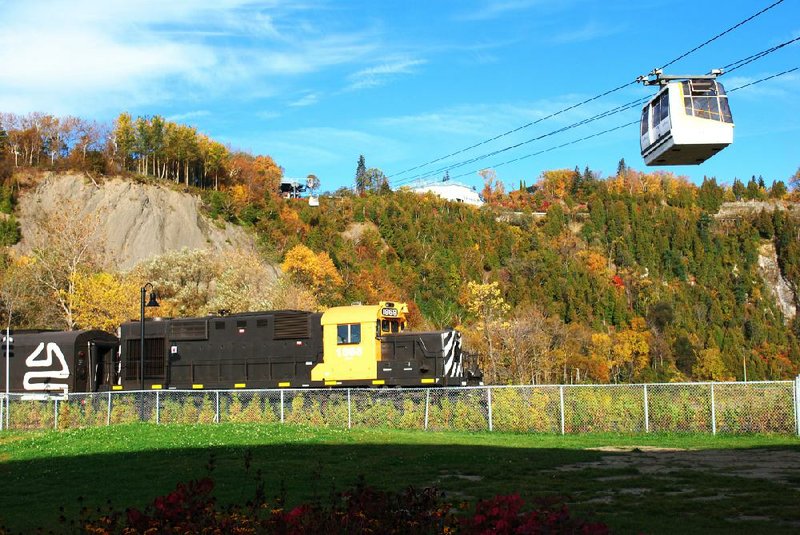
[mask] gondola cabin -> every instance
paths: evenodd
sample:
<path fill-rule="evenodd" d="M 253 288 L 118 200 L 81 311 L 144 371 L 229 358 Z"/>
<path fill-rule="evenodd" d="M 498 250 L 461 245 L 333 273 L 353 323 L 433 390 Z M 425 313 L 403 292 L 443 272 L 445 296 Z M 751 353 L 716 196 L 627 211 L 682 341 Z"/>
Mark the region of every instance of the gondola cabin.
<path fill-rule="evenodd" d="M 668 82 L 642 110 L 641 123 L 641 153 L 646 164 L 650 166 L 675 165 L 694 165 L 702 163 L 732 143 L 734 125 L 726 94 L 722 84 L 713 79 L 703 78 Z"/>

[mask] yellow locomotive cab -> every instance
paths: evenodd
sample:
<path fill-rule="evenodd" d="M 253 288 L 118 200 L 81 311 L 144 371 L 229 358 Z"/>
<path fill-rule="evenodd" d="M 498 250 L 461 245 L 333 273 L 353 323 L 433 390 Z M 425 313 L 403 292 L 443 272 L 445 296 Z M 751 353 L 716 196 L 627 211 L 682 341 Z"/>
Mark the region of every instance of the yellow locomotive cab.
<path fill-rule="evenodd" d="M 311 372 L 311 381 L 325 381 L 326 384 L 337 381 L 368 380 L 377 380 L 377 364 L 381 357 L 381 342 L 379 337 L 383 334 L 402 332 L 405 328 L 407 310 L 407 305 L 403 303 L 381 302 L 376 305 L 356 305 L 331 308 L 322 315 L 324 361 L 313 368 Z"/>

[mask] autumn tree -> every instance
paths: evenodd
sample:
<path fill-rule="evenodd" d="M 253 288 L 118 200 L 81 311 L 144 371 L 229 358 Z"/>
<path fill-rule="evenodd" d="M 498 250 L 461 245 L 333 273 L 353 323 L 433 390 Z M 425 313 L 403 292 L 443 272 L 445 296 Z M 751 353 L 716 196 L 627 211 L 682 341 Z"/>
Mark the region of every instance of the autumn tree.
<path fill-rule="evenodd" d="M 503 183 L 497 178 L 496 173 L 493 169 L 484 169 L 478 172 L 485 183 L 480 196 L 482 200 L 488 204 L 497 203 L 505 194 L 505 189 Z"/>
<path fill-rule="evenodd" d="M 343 283 L 342 277 L 327 252 L 316 253 L 304 245 L 298 244 L 288 251 L 281 266 L 283 270 L 291 276 L 293 280 L 310 288 L 319 296 L 319 300 L 324 303 L 332 303 L 338 295 L 338 291 Z"/>
<path fill-rule="evenodd" d="M 104 272 L 92 273 L 79 272 L 75 276 L 75 285 L 74 316 L 76 324 L 82 328 L 89 329 L 100 329 L 113 333 L 120 324 L 138 317 L 139 311 L 139 286 L 138 282 L 117 274 Z"/>
<path fill-rule="evenodd" d="M 307 177 L 306 185 L 312 196 L 314 195 L 319 188 L 321 184 L 320 180 L 317 176 L 313 174 L 309 174 Z"/>
<path fill-rule="evenodd" d="M 223 309 L 233 313 L 259 310 L 269 310 L 280 307 L 275 306 L 277 287 L 279 283 L 277 270 L 263 262 L 258 255 L 250 251 L 233 251 L 224 254 L 221 259 L 219 273 L 216 277 L 212 295 L 205 308 L 208 313 L 216 313 Z"/>
<path fill-rule="evenodd" d="M 498 359 L 495 349 L 495 341 L 496 329 L 500 320 L 508 313 L 511 307 L 506 302 L 502 295 L 498 282 L 484 283 L 469 281 L 466 288 L 466 309 L 478 319 L 482 337 L 486 347 L 485 370 L 490 381 L 499 373 L 498 364 Z"/>
<path fill-rule="evenodd" d="M 86 213 L 80 203 L 72 201 L 66 203 L 57 210 L 40 213 L 37 219 L 37 230 L 31 238 L 33 263 L 37 282 L 49 293 L 53 303 L 59 311 L 64 326 L 70 330 L 76 328 L 76 284 L 81 274 L 90 273 L 100 266 L 103 256 L 100 235 L 100 224 L 101 214 L 97 212 Z"/>
<path fill-rule="evenodd" d="M 131 276 L 135 280 L 152 282 L 161 302 L 159 313 L 168 316 L 190 316 L 204 314 L 213 291 L 213 286 L 220 273 L 220 260 L 216 252 L 205 249 L 189 249 L 185 248 L 179 251 L 171 251 L 143 263 L 135 268 Z"/>
<path fill-rule="evenodd" d="M 135 148 L 136 139 L 136 135 L 131 115 L 126 112 L 120 114 L 117 118 L 114 125 L 112 137 L 113 157 L 122 170 L 127 170 L 132 161 Z"/>
<path fill-rule="evenodd" d="M 26 309 L 30 309 L 35 306 L 37 290 L 30 259 L 29 257 L 13 258 L 0 276 L 0 303 L 5 321 L 5 327 L 10 329 L 13 323 L 20 324 L 20 319 Z"/>

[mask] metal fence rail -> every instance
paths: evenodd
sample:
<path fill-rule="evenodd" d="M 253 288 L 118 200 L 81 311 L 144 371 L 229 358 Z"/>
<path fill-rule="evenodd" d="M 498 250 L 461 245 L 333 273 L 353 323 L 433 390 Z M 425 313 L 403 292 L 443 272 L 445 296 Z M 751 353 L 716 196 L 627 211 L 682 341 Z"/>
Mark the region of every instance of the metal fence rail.
<path fill-rule="evenodd" d="M 714 383 L 695 383 L 596 385 L 493 386 L 427 389 L 347 389 L 176 391 L 168 390 L 71 394 L 58 398 L 34 399 L 22 394 L 0 395 L 0 429 L 63 429 L 142 421 L 156 423 L 279 422 L 343 428 L 377 428 L 514 432 L 564 434 L 607 432 L 640 433 L 658 432 L 717 433 L 765 433 L 800 434 L 800 380 L 793 381 Z"/>

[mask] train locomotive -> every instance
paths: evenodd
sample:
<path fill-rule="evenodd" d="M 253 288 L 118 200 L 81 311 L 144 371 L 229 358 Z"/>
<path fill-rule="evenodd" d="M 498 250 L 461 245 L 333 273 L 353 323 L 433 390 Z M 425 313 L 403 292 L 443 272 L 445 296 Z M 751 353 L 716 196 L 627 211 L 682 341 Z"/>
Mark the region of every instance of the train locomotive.
<path fill-rule="evenodd" d="M 289 310 L 244 313 L 191 318 L 155 318 L 144 321 L 144 352 L 142 356 L 142 325 L 138 320 L 121 324 L 117 337 L 103 331 L 17 331 L 14 335 L 14 356 L 10 358 L 11 392 L 51 395 L 82 392 L 176 389 L 219 389 L 412 386 L 458 386 L 480 383 L 482 376 L 461 348 L 461 334 L 455 329 L 427 332 L 407 331 L 407 304 L 383 301 L 376 305 L 358 305 L 334 307 L 323 313 Z M 5 359 L 0 357 L 0 373 L 5 374 Z"/>

